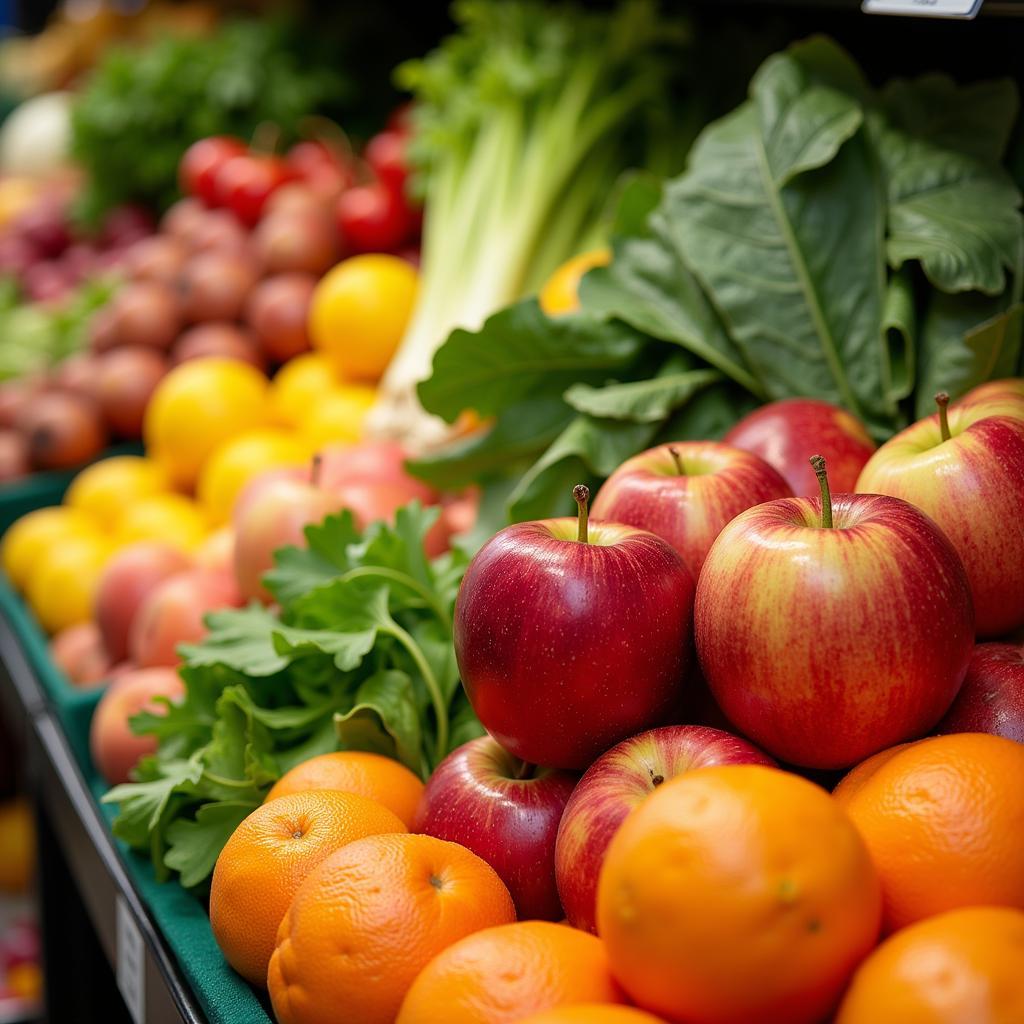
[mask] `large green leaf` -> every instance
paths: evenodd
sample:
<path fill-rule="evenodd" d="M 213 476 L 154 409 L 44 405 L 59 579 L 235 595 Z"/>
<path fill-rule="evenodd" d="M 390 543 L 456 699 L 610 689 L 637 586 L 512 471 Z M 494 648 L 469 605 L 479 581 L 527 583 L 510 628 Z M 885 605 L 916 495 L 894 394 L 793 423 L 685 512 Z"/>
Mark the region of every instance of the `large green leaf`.
<path fill-rule="evenodd" d="M 921 417 L 934 411 L 934 394 L 944 390 L 955 398 L 986 380 L 1014 375 L 1021 355 L 1021 342 L 1024 305 L 1017 303 L 1005 310 L 1005 299 L 972 292 L 958 295 L 935 294 L 924 319 L 921 336 L 921 354 L 916 395 L 916 415 Z"/>
<path fill-rule="evenodd" d="M 645 380 L 622 383 L 613 383 L 600 387 L 577 383 L 566 392 L 566 402 L 576 410 L 591 416 L 645 423 L 658 423 L 675 409 L 684 404 L 697 392 L 721 379 L 721 374 L 714 370 L 702 369 L 664 374 Z"/>
<path fill-rule="evenodd" d="M 886 291 L 883 313 L 883 324 L 885 331 L 886 359 L 885 380 L 886 392 L 895 403 L 908 396 L 913 389 L 915 376 L 915 337 L 917 326 L 917 319 L 913 281 L 909 267 L 903 267 L 890 278 Z"/>
<path fill-rule="evenodd" d="M 576 314 L 555 318 L 546 317 L 535 299 L 528 299 L 492 315 L 478 332 L 455 330 L 434 356 L 432 376 L 419 385 L 418 394 L 425 409 L 451 422 L 468 407 L 487 417 L 525 399 L 559 393 L 577 381 L 597 381 L 629 363 L 640 349 L 642 338 L 626 325 Z"/>
<path fill-rule="evenodd" d="M 860 109 L 851 97 L 844 116 L 840 92 L 824 86 L 806 85 L 802 103 L 786 106 L 792 83 L 777 70 L 775 75 L 761 74 L 756 84 L 756 104 L 749 103 L 704 131 L 693 152 L 689 172 L 667 187 L 665 218 L 682 253 L 726 319 L 731 333 L 771 398 L 808 394 L 838 403 L 867 419 L 890 421 L 896 412 L 883 391 L 882 308 L 884 289 L 883 247 L 884 195 L 864 133 L 857 130 Z M 786 134 L 788 146 L 769 152 L 773 111 L 775 130 Z M 829 163 L 810 170 L 810 156 Z"/>
<path fill-rule="evenodd" d="M 650 221 L 651 237 L 616 239 L 612 264 L 592 270 L 585 275 L 580 291 L 583 308 L 597 317 L 621 320 L 655 338 L 675 343 L 723 372 L 754 393 L 763 395 L 763 388 L 729 334 L 719 314 L 707 299 L 698 281 L 684 262 L 662 215 L 655 214 Z"/>
<path fill-rule="evenodd" d="M 353 708 L 348 713 L 335 715 L 335 729 L 342 749 L 365 750 L 397 759 L 417 773 L 423 773 L 422 735 L 419 711 L 410 677 L 403 672 L 391 670 L 377 673 L 362 683 L 356 694 Z"/>

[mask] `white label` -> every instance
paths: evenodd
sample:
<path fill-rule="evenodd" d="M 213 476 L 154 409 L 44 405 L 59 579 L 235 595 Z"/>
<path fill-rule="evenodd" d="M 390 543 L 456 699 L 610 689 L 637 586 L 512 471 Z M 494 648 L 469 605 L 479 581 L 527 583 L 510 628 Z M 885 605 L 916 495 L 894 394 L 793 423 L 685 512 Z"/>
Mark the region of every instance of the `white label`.
<path fill-rule="evenodd" d="M 117 958 L 116 979 L 120 991 L 134 1024 L 145 1024 L 145 951 L 142 937 L 123 897 L 119 893 L 116 897 L 116 940 Z"/>
<path fill-rule="evenodd" d="M 981 8 L 982 0 L 863 0 L 862 9 L 867 13 L 913 15 L 958 18 L 974 18 Z"/>

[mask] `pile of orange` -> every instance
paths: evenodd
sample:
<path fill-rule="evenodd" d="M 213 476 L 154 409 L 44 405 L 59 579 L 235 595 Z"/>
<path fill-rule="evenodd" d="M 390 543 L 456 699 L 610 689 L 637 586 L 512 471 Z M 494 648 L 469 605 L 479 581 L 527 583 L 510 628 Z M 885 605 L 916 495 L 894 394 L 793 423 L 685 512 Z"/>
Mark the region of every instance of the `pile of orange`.
<path fill-rule="evenodd" d="M 664 783 L 626 818 L 607 851 L 598 885 L 598 936 L 550 922 L 516 921 L 508 890 L 487 863 L 457 844 L 405 832 L 424 787 L 409 770 L 379 755 L 347 752 L 316 757 L 287 773 L 233 836 L 218 860 L 211 895 L 211 921 L 227 960 L 253 983 L 267 985 L 278 1024 L 331 1024 L 342 1016 L 353 1024 L 792 1024 L 947 1024 L 1022 1024 L 1024 1012 L 1024 745 L 978 733 L 930 738 L 879 753 L 851 771 L 832 794 L 796 774 L 752 764 L 691 770 Z"/>

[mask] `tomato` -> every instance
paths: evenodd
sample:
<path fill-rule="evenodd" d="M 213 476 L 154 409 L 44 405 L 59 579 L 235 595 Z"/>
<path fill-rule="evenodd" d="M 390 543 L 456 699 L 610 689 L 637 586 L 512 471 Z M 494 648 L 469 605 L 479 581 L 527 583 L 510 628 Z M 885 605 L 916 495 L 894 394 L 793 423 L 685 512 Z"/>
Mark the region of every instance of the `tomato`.
<path fill-rule="evenodd" d="M 409 101 L 401 104 L 390 113 L 386 123 L 386 130 L 404 135 L 410 134 L 413 129 L 412 119 L 413 103 Z"/>
<path fill-rule="evenodd" d="M 401 197 L 405 198 L 405 188 L 408 175 L 408 168 L 405 158 L 407 138 L 401 134 L 393 131 L 384 131 L 372 137 L 366 147 L 364 155 L 367 162 L 380 182 Z"/>
<path fill-rule="evenodd" d="M 247 153 L 247 147 L 241 140 L 228 136 L 213 136 L 199 140 L 188 147 L 181 159 L 178 170 L 179 186 L 184 194 L 202 199 L 209 206 L 217 205 L 215 180 L 219 171 L 228 160 Z"/>
<path fill-rule="evenodd" d="M 264 205 L 272 192 L 286 182 L 294 180 L 297 175 L 282 158 L 273 155 L 248 152 L 231 158 L 220 167 L 216 175 L 215 184 L 218 205 L 229 208 L 241 222 L 251 227 L 259 221 Z"/>
<path fill-rule="evenodd" d="M 403 199 L 378 181 L 372 184 L 348 189 L 339 196 L 336 208 L 337 225 L 346 248 L 353 253 L 380 252 L 395 250 L 403 245 L 415 229 L 415 223 Z"/>
<path fill-rule="evenodd" d="M 322 142 L 309 140 L 296 143 L 287 154 L 287 163 L 300 179 L 306 182 L 320 195 L 334 197 L 354 183 L 355 175 L 352 167 L 342 154 L 333 150 Z"/>

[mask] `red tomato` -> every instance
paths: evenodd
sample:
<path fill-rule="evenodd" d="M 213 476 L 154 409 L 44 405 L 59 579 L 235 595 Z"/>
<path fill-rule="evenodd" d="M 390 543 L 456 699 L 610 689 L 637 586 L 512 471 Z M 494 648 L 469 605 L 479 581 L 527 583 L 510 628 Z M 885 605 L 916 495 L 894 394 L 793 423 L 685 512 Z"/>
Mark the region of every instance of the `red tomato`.
<path fill-rule="evenodd" d="M 342 193 L 338 200 L 336 208 L 337 225 L 346 248 L 353 253 L 392 251 L 402 246 L 416 226 L 403 199 L 378 181 L 369 185 L 354 187 Z"/>
<path fill-rule="evenodd" d="M 183 193 L 202 199 L 209 207 L 217 204 L 215 177 L 226 162 L 247 152 L 247 148 L 241 140 L 228 136 L 213 136 L 199 140 L 188 147 L 181 159 L 178 170 L 179 186 Z"/>
<path fill-rule="evenodd" d="M 412 130 L 412 119 L 413 103 L 410 101 L 402 104 L 395 108 L 390 114 L 386 123 L 386 130 L 390 132 L 406 135 L 410 134 Z"/>
<path fill-rule="evenodd" d="M 259 221 L 264 205 L 271 193 L 283 184 L 296 178 L 296 174 L 280 156 L 249 153 L 232 157 L 221 166 L 216 175 L 215 184 L 218 205 L 229 208 L 243 224 L 252 227 Z"/>
<path fill-rule="evenodd" d="M 364 155 L 367 162 L 380 182 L 404 199 L 406 182 L 408 175 L 408 167 L 405 159 L 406 137 L 394 131 L 385 131 L 374 136 L 367 144 Z"/>
<path fill-rule="evenodd" d="M 352 167 L 343 155 L 318 141 L 300 141 L 293 146 L 287 156 L 287 162 L 290 168 L 320 195 L 334 197 L 354 183 L 355 177 Z"/>

